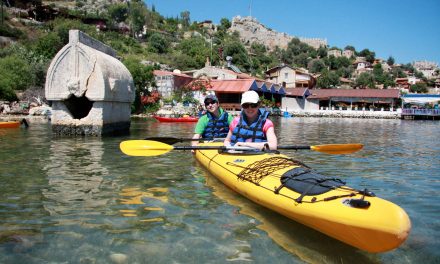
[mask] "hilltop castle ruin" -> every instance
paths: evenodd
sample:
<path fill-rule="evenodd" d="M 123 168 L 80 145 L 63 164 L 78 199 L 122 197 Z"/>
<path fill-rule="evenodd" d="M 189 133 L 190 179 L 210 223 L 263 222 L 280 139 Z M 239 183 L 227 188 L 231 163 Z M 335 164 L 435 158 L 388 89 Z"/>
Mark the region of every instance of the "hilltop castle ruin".
<path fill-rule="evenodd" d="M 245 17 L 237 16 L 232 19 L 232 24 L 229 30 L 232 32 L 237 31 L 240 35 L 241 40 L 244 44 L 249 45 L 254 42 L 262 44 L 266 46 L 269 50 L 273 50 L 277 46 L 283 49 L 287 49 L 288 43 L 295 37 L 290 36 L 285 33 L 280 33 L 266 27 L 260 23 L 254 18 L 249 16 Z M 317 49 L 321 46 L 327 47 L 327 39 L 311 38 L 304 38 L 300 37 L 299 40 Z"/>

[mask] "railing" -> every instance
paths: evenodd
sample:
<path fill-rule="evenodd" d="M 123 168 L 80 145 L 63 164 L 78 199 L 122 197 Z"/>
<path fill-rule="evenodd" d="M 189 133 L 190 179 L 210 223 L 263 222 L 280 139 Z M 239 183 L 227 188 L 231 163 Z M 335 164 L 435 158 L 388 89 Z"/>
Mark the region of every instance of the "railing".
<path fill-rule="evenodd" d="M 402 109 L 402 115 L 416 115 L 433 116 L 440 116 L 440 109 Z"/>

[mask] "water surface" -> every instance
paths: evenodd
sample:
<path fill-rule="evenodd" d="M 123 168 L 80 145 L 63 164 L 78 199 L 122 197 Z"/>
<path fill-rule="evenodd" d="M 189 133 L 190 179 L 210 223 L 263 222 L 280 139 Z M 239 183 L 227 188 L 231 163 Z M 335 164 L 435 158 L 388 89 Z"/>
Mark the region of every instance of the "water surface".
<path fill-rule="evenodd" d="M 440 209 L 437 192 L 440 188 L 440 145 L 439 141 L 440 121 L 375 120 L 363 119 L 274 118 L 277 134 L 281 145 L 305 145 L 360 142 L 366 145 L 362 151 L 351 155 L 330 155 L 309 151 L 282 151 L 325 174 L 341 178 L 351 186 L 359 189 L 368 188 L 381 197 L 400 205 L 408 214 L 412 222 L 412 230 L 407 241 L 397 249 L 386 253 L 370 254 L 344 244 L 257 205 L 229 190 L 199 165 L 188 151 L 175 151 L 156 157 L 128 157 L 119 152 L 119 143 L 124 140 L 158 136 L 190 137 L 195 124 L 167 124 L 145 119 L 133 119 L 130 136 L 94 138 L 88 137 L 71 138 L 51 135 L 50 124 L 31 124 L 28 129 L 0 129 L 0 263 L 109 263 L 121 261 L 127 263 L 273 263 L 330 263 L 439 263 Z"/>

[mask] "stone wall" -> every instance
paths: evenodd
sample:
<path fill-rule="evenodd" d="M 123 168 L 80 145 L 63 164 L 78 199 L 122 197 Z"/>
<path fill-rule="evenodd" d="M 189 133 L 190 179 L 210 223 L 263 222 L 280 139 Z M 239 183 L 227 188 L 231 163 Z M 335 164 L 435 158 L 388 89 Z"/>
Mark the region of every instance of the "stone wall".
<path fill-rule="evenodd" d="M 273 50 L 277 46 L 283 49 L 287 48 L 288 44 L 293 38 L 293 36 L 290 36 L 285 33 L 281 33 L 268 28 L 260 23 L 253 17 L 243 17 L 237 16 L 232 19 L 232 24 L 229 30 L 231 32 L 237 31 L 240 35 L 241 40 L 245 45 L 249 45 L 254 42 L 265 45 L 269 50 Z M 311 38 L 298 38 L 303 42 L 317 49 L 321 46 L 327 46 L 327 39 Z"/>

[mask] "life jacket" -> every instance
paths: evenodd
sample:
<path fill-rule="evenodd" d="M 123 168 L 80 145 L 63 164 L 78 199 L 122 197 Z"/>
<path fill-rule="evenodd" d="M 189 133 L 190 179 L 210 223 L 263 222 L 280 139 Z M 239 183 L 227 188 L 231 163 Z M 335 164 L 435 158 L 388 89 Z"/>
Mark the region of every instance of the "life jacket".
<path fill-rule="evenodd" d="M 238 142 L 246 142 L 247 139 L 252 139 L 252 142 L 268 142 L 265 134 L 263 131 L 263 127 L 269 114 L 269 112 L 263 109 L 259 109 L 259 118 L 249 126 L 245 120 L 243 111 L 240 115 L 240 119 L 237 125 L 232 132 L 231 141 L 232 145 Z"/>
<path fill-rule="evenodd" d="M 226 111 L 223 111 L 219 117 L 217 118 L 209 112 L 208 111 L 206 115 L 207 115 L 209 120 L 207 126 L 204 131 L 202 135 L 202 138 L 223 138 L 227 136 L 229 129 L 228 119 L 229 115 Z"/>

